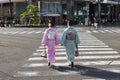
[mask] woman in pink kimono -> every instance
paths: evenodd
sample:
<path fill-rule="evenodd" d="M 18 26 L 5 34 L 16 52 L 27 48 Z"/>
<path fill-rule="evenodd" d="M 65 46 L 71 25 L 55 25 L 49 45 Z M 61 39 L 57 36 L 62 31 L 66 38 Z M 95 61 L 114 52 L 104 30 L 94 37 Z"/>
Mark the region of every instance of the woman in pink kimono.
<path fill-rule="evenodd" d="M 51 23 L 48 23 L 48 26 L 49 28 L 45 30 L 44 35 L 42 40 L 42 44 L 48 48 L 46 50 L 47 54 L 48 66 L 51 66 L 51 63 L 55 62 L 55 46 L 59 44 L 60 43 L 60 39 L 56 30 L 53 28 L 55 26 Z"/>

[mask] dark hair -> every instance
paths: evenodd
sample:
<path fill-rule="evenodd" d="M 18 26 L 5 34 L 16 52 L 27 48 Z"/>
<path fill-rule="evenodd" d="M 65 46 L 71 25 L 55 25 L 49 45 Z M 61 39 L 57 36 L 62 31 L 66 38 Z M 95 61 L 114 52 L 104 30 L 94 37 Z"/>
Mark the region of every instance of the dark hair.
<path fill-rule="evenodd" d="M 52 28 L 53 27 L 56 25 L 52 22 L 48 22 L 49 25 L 50 23 Z"/>
<path fill-rule="evenodd" d="M 68 22 L 70 26 L 73 25 L 73 21 L 69 20 L 71 21 L 68 21 Z"/>

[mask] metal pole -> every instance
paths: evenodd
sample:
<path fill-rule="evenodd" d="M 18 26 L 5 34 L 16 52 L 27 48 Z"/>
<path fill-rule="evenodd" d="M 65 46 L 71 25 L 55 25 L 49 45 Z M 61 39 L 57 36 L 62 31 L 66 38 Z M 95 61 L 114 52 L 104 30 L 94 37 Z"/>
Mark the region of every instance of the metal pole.
<path fill-rule="evenodd" d="M 120 18 L 119 20 L 120 16 L 119 17 L 120 14 L 120 10 L 119 12 L 120 9 L 119 0 L 118 1 L 118 12 L 117 17 L 119 22 Z"/>
<path fill-rule="evenodd" d="M 38 2 L 38 6 L 39 10 L 39 25 L 41 22 L 41 17 L 40 19 L 41 13 L 41 9 L 40 11 L 41 7 L 40 8 L 41 4 L 39 0 Z"/>
<path fill-rule="evenodd" d="M 71 6 L 69 2 L 71 1 L 67 0 L 66 0 L 67 8 L 67 20 L 71 19 L 70 18 L 70 6 Z"/>
<path fill-rule="evenodd" d="M 11 0 L 9 0 L 10 12 L 10 19 L 12 19 L 12 7 Z"/>
<path fill-rule="evenodd" d="M 100 0 L 98 0 L 98 25 L 100 25 L 101 20 L 100 22 L 101 18 L 100 20 L 101 14 L 100 15 L 101 11 L 101 7 Z"/>
<path fill-rule="evenodd" d="M 0 10 L 1 14 L 0 12 L 1 19 L 2 21 L 3 15 L 3 4 L 1 2 L 0 7 L 1 12 Z"/>

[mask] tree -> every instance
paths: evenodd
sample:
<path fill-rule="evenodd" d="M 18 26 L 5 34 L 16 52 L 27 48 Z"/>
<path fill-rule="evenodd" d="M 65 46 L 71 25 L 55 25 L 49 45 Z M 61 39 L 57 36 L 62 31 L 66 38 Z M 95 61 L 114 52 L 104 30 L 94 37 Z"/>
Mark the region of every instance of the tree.
<path fill-rule="evenodd" d="M 38 6 L 29 5 L 26 7 L 27 9 L 28 10 L 24 12 L 20 15 L 20 19 L 23 23 L 25 20 L 28 24 L 29 21 L 29 24 L 38 24 L 39 22 L 39 17 L 38 12 L 39 14 L 39 10 Z"/>

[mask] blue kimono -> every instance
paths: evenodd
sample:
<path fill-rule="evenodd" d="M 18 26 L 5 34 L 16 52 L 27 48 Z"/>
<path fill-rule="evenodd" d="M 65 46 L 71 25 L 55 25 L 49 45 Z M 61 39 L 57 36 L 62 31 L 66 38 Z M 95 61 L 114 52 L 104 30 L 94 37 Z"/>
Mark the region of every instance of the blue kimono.
<path fill-rule="evenodd" d="M 66 57 L 67 55 L 67 60 L 71 62 L 74 62 L 75 56 L 74 55 L 76 47 L 76 45 L 80 43 L 79 37 L 76 30 L 74 28 L 68 27 L 70 28 L 66 28 L 63 33 L 61 40 L 61 44 L 63 44 L 64 45 L 66 49 L 66 54 L 67 52 Z"/>

